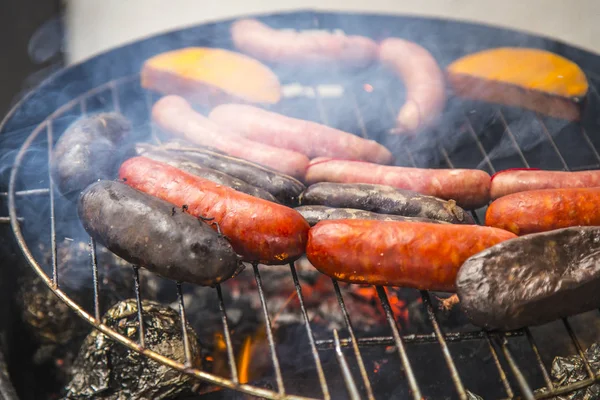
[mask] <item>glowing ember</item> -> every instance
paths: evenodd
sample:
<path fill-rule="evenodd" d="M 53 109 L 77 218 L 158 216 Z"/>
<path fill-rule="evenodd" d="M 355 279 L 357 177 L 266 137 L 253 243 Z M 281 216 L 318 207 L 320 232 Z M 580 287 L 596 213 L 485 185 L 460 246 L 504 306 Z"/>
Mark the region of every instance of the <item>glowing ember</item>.
<path fill-rule="evenodd" d="M 374 89 L 372 85 L 368 84 L 364 84 L 363 87 L 365 91 L 370 93 L 373 92 Z"/>

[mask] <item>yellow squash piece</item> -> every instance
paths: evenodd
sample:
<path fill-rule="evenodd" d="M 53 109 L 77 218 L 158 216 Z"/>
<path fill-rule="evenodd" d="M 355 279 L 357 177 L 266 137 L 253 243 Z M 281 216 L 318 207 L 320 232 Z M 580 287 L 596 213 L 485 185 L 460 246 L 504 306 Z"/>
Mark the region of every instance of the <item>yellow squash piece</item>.
<path fill-rule="evenodd" d="M 585 74 L 576 64 L 565 58 L 544 50 L 524 48 L 497 48 L 472 54 L 459 59 L 447 67 L 448 80 L 457 95 L 469 98 L 524 108 L 558 118 L 578 121 L 588 89 L 588 84 Z"/>
<path fill-rule="evenodd" d="M 277 76 L 267 67 L 256 60 L 242 54 L 222 49 L 195 47 L 191 47 L 159 54 L 149 59 L 144 63 L 141 73 L 141 81 L 142 87 L 166 94 L 173 94 L 182 96 L 193 102 L 206 107 L 212 107 L 222 103 L 233 102 L 272 104 L 277 103 L 281 97 L 281 88 Z"/>

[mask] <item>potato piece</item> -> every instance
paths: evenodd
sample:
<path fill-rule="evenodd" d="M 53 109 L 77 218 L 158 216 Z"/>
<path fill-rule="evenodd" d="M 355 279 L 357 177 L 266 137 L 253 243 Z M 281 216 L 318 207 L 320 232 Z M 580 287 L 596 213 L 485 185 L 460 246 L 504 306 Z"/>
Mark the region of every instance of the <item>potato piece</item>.
<path fill-rule="evenodd" d="M 453 62 L 447 69 L 448 79 L 456 94 L 469 98 L 524 108 L 554 117 L 570 120 L 579 120 L 583 103 L 588 90 L 588 84 L 585 74 L 574 62 L 545 50 L 522 48 L 497 48 L 468 55 Z"/>
<path fill-rule="evenodd" d="M 142 87 L 166 94 L 176 94 L 202 106 L 212 107 L 222 103 L 235 102 L 267 104 L 275 104 L 281 99 L 281 90 L 278 78 L 270 69 L 256 60 L 242 54 L 222 49 L 194 47 L 190 47 L 159 54 L 147 60 L 142 67 L 141 76 L 141 83 Z"/>

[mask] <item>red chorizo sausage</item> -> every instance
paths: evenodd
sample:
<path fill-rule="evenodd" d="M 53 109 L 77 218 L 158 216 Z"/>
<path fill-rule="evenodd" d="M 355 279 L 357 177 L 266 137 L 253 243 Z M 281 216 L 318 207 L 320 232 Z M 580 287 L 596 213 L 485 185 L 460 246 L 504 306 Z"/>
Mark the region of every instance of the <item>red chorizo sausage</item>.
<path fill-rule="evenodd" d="M 390 38 L 381 42 L 379 46 L 379 58 L 382 63 L 396 73 L 403 82 L 406 88 L 406 99 L 397 116 L 395 133 L 410 133 L 422 128 L 435 120 L 445 107 L 446 99 L 446 92 L 444 76 L 438 64 L 432 55 L 424 48 L 412 42 L 397 38 Z"/>
<path fill-rule="evenodd" d="M 221 126 L 225 127 L 248 139 L 277 147 L 295 151 L 305 154 L 309 157 L 327 156 L 344 159 L 369 161 L 386 164 L 391 162 L 393 157 L 390 151 L 376 141 L 364 139 L 346 132 L 313 122 L 292 118 L 248 105 L 229 104 L 216 107 L 208 117 Z"/>
<path fill-rule="evenodd" d="M 309 260 L 320 272 L 339 280 L 354 283 L 411 287 L 424 290 L 455 291 L 455 278 L 460 267 L 465 260 L 476 253 L 503 241 L 515 238 L 514 234 L 498 229 L 473 225 L 441 225 L 425 223 L 369 220 L 336 220 L 320 222 L 310 229 L 306 253 Z"/>
<path fill-rule="evenodd" d="M 581 171 L 575 172 L 534 170 L 505 170 L 493 175 L 491 184 L 490 195 L 493 200 L 509 194 L 531 190 L 546 189 L 575 188 L 596 187 L 600 186 L 600 170 Z"/>
<path fill-rule="evenodd" d="M 480 207 L 488 203 L 491 176 L 482 170 L 460 169 L 427 169 L 377 165 L 370 163 L 322 158 L 318 158 L 311 161 L 308 168 L 305 179 L 308 184 L 319 182 L 358 183 L 364 183 L 388 185 L 400 189 L 406 189 L 448 200 L 455 200 L 459 206 L 472 209 Z"/>
<path fill-rule="evenodd" d="M 296 66 L 329 66 L 352 67 L 361 68 L 369 65 L 377 58 L 377 46 L 374 41 L 366 37 L 341 35 L 324 32 L 300 32 L 273 29 L 257 20 L 251 19 L 242 19 L 232 24 L 231 33 L 233 41 L 237 49 L 263 61 L 275 64 Z"/>
<path fill-rule="evenodd" d="M 507 230 L 519 235 L 552 230 L 574 226 L 600 226 L 600 187 L 595 188 L 546 189 L 516 193 L 502 197 L 492 202 L 486 213 L 486 225 Z"/>
<path fill-rule="evenodd" d="M 239 192 L 233 189 L 187 173 L 166 164 L 143 157 L 136 157 L 128 160 L 121 165 L 119 176 L 129 185 L 141 191 L 164 200 L 179 207 L 185 206 L 190 214 L 197 217 L 214 218 L 208 223 L 217 222 L 222 232 L 230 241 L 235 251 L 250 262 L 255 261 L 265 264 L 283 264 L 301 256 L 304 252 L 309 226 L 305 219 L 293 209 Z"/>
<path fill-rule="evenodd" d="M 271 146 L 244 138 L 227 132 L 212 121 L 195 111 L 187 101 L 181 97 L 172 95 L 161 98 L 152 108 L 152 118 L 159 127 L 170 133 L 202 146 L 210 146 L 225 152 L 230 155 L 258 163 L 297 178 L 303 177 L 309 162 L 308 158 L 300 153 Z"/>

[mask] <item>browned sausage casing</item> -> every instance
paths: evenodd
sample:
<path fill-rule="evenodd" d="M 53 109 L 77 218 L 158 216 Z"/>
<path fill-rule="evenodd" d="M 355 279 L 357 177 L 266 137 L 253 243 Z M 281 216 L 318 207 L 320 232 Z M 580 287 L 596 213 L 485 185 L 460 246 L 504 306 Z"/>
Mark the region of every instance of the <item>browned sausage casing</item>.
<path fill-rule="evenodd" d="M 573 172 L 559 171 L 529 170 L 519 170 L 504 170 L 492 176 L 490 193 L 491 199 L 496 199 L 514 193 L 533 190 L 546 189 L 573 188 L 600 187 L 600 170 L 594 170 Z"/>
<path fill-rule="evenodd" d="M 123 162 L 118 175 L 129 185 L 141 191 L 164 200 L 179 207 L 184 207 L 193 216 L 213 219 L 207 223 L 216 222 L 223 233 L 230 241 L 235 251 L 250 262 L 256 261 L 265 264 L 284 264 L 301 256 L 304 252 L 309 226 L 305 219 L 293 209 L 249 195 L 182 171 L 169 165 L 143 157 L 136 157 Z"/>
<path fill-rule="evenodd" d="M 338 160 L 319 158 L 312 161 L 307 171 L 305 181 L 309 184 L 319 182 L 364 183 L 385 185 L 401 189 L 411 190 L 426 195 L 433 196 L 447 200 L 455 200 L 458 205 L 464 208 L 474 209 L 488 204 L 491 176 L 484 171 L 475 169 L 431 169 L 385 166 L 365 162 Z"/>
<path fill-rule="evenodd" d="M 455 281 L 458 270 L 464 261 L 474 254 L 503 241 L 516 238 L 514 234 L 503 230 L 473 225 L 453 225 L 388 221 L 364 220 L 337 220 L 320 222 L 310 229 L 306 253 L 309 260 L 320 272 L 339 280 L 354 283 L 411 287 L 420 289 L 451 292 L 455 291 Z"/>
<path fill-rule="evenodd" d="M 546 189 L 515 193 L 495 200 L 489 207 L 486 213 L 486 225 L 508 230 L 519 235 L 547 231 L 574 226 L 600 226 L 600 187 L 596 188 L 552 189 Z"/>

